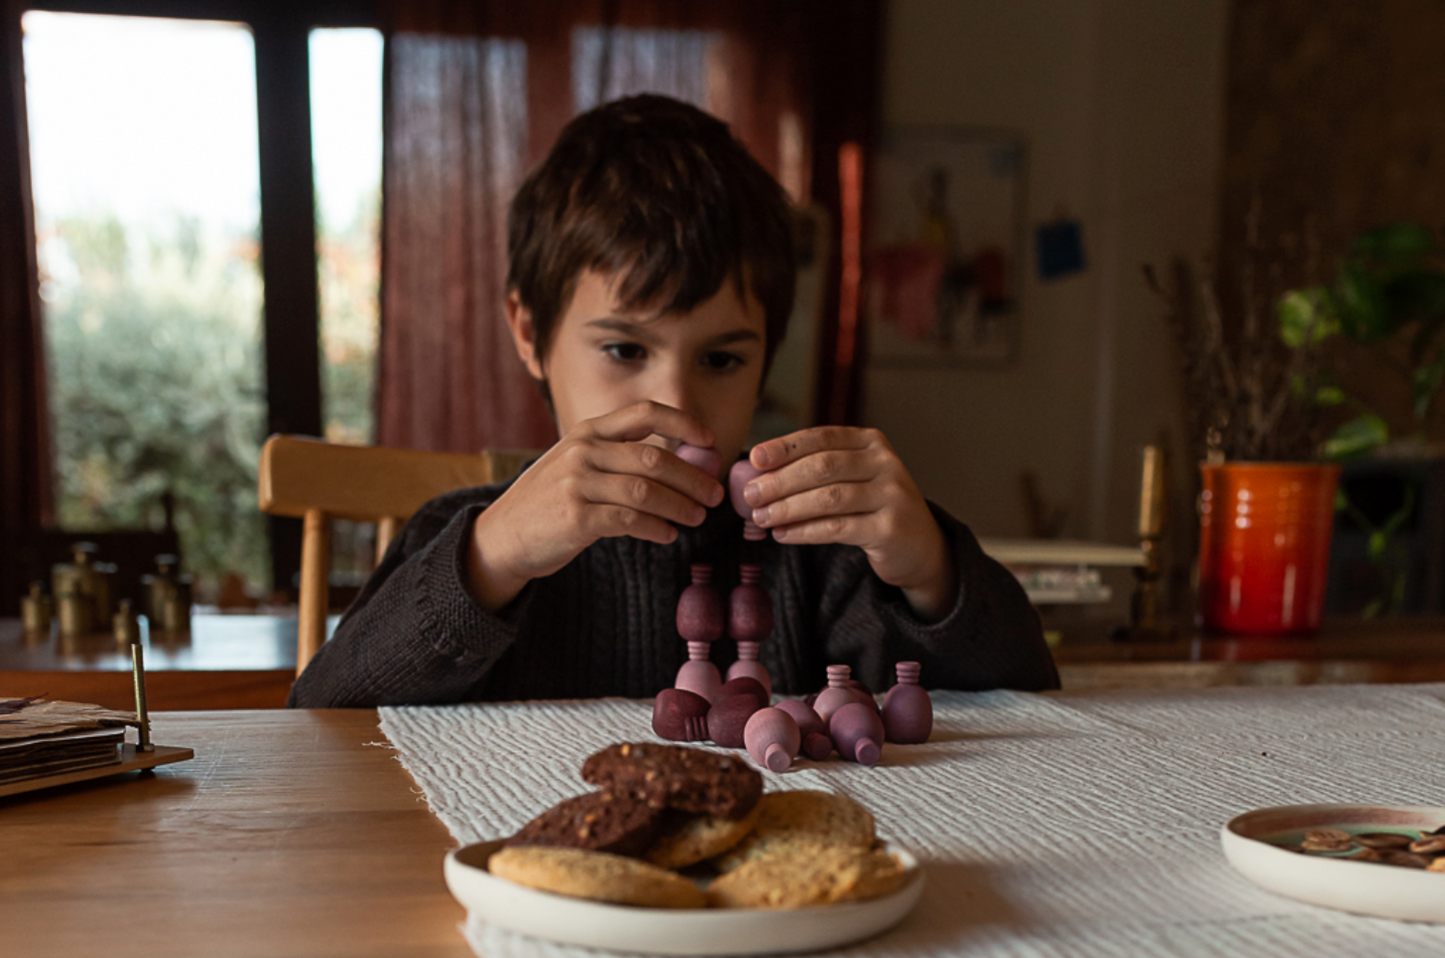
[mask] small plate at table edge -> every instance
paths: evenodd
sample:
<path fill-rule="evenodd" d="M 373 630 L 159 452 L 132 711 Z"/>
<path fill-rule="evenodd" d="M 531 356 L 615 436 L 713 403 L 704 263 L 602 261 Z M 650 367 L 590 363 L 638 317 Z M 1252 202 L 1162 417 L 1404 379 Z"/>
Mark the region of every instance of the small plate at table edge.
<path fill-rule="evenodd" d="M 904 885 L 896 892 L 876 899 L 797 909 L 657 909 L 600 902 L 543 892 L 494 877 L 475 860 L 485 861 L 501 844 L 501 839 L 464 846 L 448 852 L 443 868 L 452 895 L 475 917 L 511 931 L 564 944 L 613 951 L 663 955 L 744 955 L 815 951 L 863 940 L 895 926 L 913 909 L 922 894 L 924 879 L 921 865 L 912 854 L 885 841 L 883 850 L 898 857 L 905 867 Z"/>
<path fill-rule="evenodd" d="M 1304 855 L 1265 841 L 1266 836 L 1314 828 L 1337 827 L 1352 831 L 1429 830 L 1445 824 L 1445 807 L 1354 804 L 1306 804 L 1264 807 L 1237 815 L 1221 826 L 1220 835 L 1225 856 L 1236 870 L 1269 891 L 1303 902 L 1362 915 L 1418 922 L 1445 923 L 1445 875 L 1405 867 L 1330 857 Z M 1375 871 L 1361 873 L 1367 866 Z"/>

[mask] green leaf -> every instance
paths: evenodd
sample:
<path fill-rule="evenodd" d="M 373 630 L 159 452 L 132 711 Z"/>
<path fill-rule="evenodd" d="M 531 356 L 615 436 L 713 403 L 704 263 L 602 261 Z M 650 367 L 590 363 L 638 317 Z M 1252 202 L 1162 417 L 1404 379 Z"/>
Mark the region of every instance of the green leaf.
<path fill-rule="evenodd" d="M 1337 386 L 1324 386 L 1317 389 L 1314 399 L 1315 403 L 1322 406 L 1331 406 L 1343 404 L 1346 398 L 1343 390 Z"/>
<path fill-rule="evenodd" d="M 1307 343 L 1314 345 L 1339 331 L 1340 327 L 1331 305 L 1328 291 L 1321 287 L 1288 291 L 1276 304 L 1280 338 L 1288 347 L 1298 349 Z"/>
<path fill-rule="evenodd" d="M 1434 250 L 1437 242 L 1434 232 L 1422 224 L 1411 222 L 1398 222 L 1370 230 L 1355 239 L 1352 251 L 1355 255 L 1368 258 L 1383 266 L 1397 268 L 1413 263 Z"/>
<path fill-rule="evenodd" d="M 1418 367 L 1414 371 L 1411 384 L 1414 418 L 1420 422 L 1424 421 L 1437 393 L 1445 379 L 1445 357 L 1430 364 Z"/>
<path fill-rule="evenodd" d="M 1376 530 L 1370 534 L 1368 541 L 1368 557 L 1373 562 L 1378 562 L 1384 557 L 1388 543 L 1388 536 L 1384 530 Z"/>
<path fill-rule="evenodd" d="M 1338 312 L 1340 330 L 1350 339 L 1363 344 L 1374 344 L 1387 337 L 1392 330 L 1381 283 L 1361 262 L 1346 262 L 1340 269 L 1332 295 Z"/>
<path fill-rule="evenodd" d="M 1344 512 L 1350 509 L 1351 505 L 1343 488 L 1337 485 L 1335 493 L 1334 506 L 1335 512 Z"/>
<path fill-rule="evenodd" d="M 1362 457 L 1389 440 L 1388 425 L 1378 415 L 1366 414 L 1342 424 L 1324 445 L 1323 454 L 1328 460 L 1345 461 Z"/>

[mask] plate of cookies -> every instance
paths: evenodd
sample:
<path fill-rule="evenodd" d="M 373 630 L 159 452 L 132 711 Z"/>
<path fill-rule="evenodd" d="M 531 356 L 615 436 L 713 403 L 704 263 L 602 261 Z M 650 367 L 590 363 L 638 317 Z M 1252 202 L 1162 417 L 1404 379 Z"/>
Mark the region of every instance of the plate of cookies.
<path fill-rule="evenodd" d="M 1412 921 L 1445 923 L 1445 807 L 1350 804 L 1306 804 L 1261 808 L 1236 817 L 1221 828 L 1221 841 L 1228 861 L 1242 874 L 1269 890 L 1300 901 L 1364 915 Z"/>
<path fill-rule="evenodd" d="M 664 955 L 761 954 L 820 950 L 871 937 L 899 923 L 916 904 L 923 890 L 923 872 L 913 855 L 878 838 L 872 813 L 849 797 L 812 789 L 763 793 L 761 776 L 739 756 L 669 745 L 624 742 L 596 753 L 583 764 L 582 777 L 595 788 L 543 810 L 513 836 L 458 848 L 447 855 L 444 872 L 450 891 L 474 917 L 514 932 L 587 948 Z"/>

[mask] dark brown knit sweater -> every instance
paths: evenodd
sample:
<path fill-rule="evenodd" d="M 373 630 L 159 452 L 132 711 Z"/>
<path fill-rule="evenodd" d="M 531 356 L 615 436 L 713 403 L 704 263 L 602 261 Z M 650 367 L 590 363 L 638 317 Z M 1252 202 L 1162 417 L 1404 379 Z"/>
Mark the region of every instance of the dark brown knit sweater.
<path fill-rule="evenodd" d="M 952 550 L 960 582 L 955 606 L 941 622 L 920 623 L 899 590 L 879 581 L 861 550 L 848 546 L 786 546 L 776 542 L 744 543 L 739 516 L 724 502 L 696 529 L 681 527 L 677 541 L 666 546 L 626 537 L 599 540 L 556 574 L 533 581 L 499 615 L 485 612 L 466 590 L 466 547 L 475 518 L 508 487 L 503 484 L 461 490 L 433 499 L 412 517 L 337 628 L 295 683 L 288 704 L 292 707 L 343 707 L 600 696 L 650 697 L 670 685 L 687 654 L 675 626 L 676 605 L 694 561 L 714 564 L 714 583 L 725 595 L 737 581 L 739 560 L 760 561 L 775 613 L 773 636 L 762 645 L 761 656 L 779 693 L 807 693 L 826 685 L 826 664 L 848 663 L 856 677 L 879 692 L 893 684 L 892 663 L 917 659 L 926 687 L 969 690 L 1058 688 L 1058 675 L 1043 639 L 1039 619 L 1015 578 L 981 551 L 969 529 L 935 506 L 933 511 Z M 714 642 L 712 658 L 724 672 L 737 653 L 732 640 Z"/>

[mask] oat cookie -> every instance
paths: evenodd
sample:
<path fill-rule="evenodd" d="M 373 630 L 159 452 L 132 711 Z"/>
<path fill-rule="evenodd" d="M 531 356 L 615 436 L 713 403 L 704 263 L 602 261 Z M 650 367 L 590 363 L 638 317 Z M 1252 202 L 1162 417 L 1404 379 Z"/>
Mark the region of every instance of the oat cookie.
<path fill-rule="evenodd" d="M 758 822 L 752 832 L 717 862 L 721 871 L 730 871 L 750 860 L 771 855 L 801 841 L 871 849 L 875 840 L 874 818 L 867 809 L 846 796 L 811 790 L 794 790 L 769 793 L 761 797 Z"/>
<path fill-rule="evenodd" d="M 601 852 L 559 847 L 528 846 L 503 848 L 490 857 L 487 868 L 493 875 L 524 886 L 567 896 L 621 904 L 663 908 L 700 908 L 706 905 L 705 895 L 692 882 L 675 873 L 633 859 Z"/>
<path fill-rule="evenodd" d="M 641 856 L 645 860 L 660 867 L 673 869 L 682 868 L 721 854 L 733 847 L 751 832 L 757 821 L 761 807 L 756 805 L 744 819 L 734 820 L 716 816 L 703 816 L 672 812 L 665 818 L 659 834 Z"/>
<path fill-rule="evenodd" d="M 904 870 L 898 859 L 881 851 L 851 846 L 799 842 L 790 847 L 788 854 L 775 854 L 751 860 L 713 881 L 708 889 L 708 902 L 715 907 L 789 909 L 882 897 L 895 891 L 903 884 Z"/>
<path fill-rule="evenodd" d="M 506 841 L 507 846 L 536 845 L 570 847 L 636 857 L 651 844 L 660 829 L 663 811 L 629 796 L 597 791 L 566 799 L 539 815 Z"/>
<path fill-rule="evenodd" d="M 762 776 L 741 757 L 686 747 L 645 743 L 619 743 L 590 756 L 581 768 L 584 780 L 604 790 L 633 796 L 658 807 L 667 807 L 686 812 L 740 819 L 752 810 L 762 792 Z"/>

